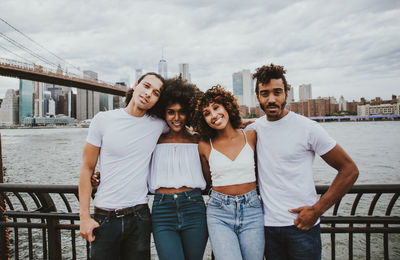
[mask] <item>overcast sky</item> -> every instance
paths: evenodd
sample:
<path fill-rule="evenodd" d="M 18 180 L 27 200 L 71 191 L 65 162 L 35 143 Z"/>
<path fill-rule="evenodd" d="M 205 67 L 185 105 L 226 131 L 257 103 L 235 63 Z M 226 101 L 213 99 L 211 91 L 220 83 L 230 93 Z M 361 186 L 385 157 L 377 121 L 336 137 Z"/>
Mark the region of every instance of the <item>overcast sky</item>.
<path fill-rule="evenodd" d="M 69 63 L 84 70 L 98 71 L 99 79 L 113 83 L 129 77 L 132 85 L 135 79 L 135 68 L 141 68 L 145 71 L 157 71 L 163 48 L 168 65 L 168 76 L 177 75 L 179 63 L 189 63 L 192 82 L 204 90 L 218 83 L 232 90 L 232 73 L 245 69 L 253 71 L 261 65 L 272 63 L 286 66 L 288 82 L 295 88 L 295 99 L 298 100 L 298 85 L 311 83 L 313 96 L 344 96 L 346 100 L 380 97 L 388 100 L 392 94 L 400 95 L 400 1 L 363 0 L 313 1 L 272 1 L 232 0 L 188 1 L 184 0 L 162 1 L 119 1 L 89 0 L 84 1 L 58 0 L 1 0 L 0 17 Z M 60 61 L 0 21 L 0 32 L 55 63 Z M 0 38 L 0 57 L 24 61 L 20 56 L 37 63 L 37 59 L 7 42 L 4 37 Z M 0 76 L 0 98 L 10 88 L 18 89 L 18 80 Z M 14 55 L 4 49 L 14 51 Z M 75 72 L 71 66 L 70 72 Z"/>

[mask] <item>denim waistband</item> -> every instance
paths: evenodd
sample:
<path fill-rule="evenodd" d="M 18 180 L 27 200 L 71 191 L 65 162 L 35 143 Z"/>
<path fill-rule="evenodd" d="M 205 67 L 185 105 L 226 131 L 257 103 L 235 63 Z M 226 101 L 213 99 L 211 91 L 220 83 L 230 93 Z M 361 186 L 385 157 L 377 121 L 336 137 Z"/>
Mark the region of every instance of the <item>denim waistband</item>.
<path fill-rule="evenodd" d="M 177 193 L 157 193 L 154 195 L 154 199 L 156 200 L 160 199 L 162 200 L 169 199 L 175 199 L 184 197 L 187 198 L 198 196 L 202 196 L 202 193 L 200 189 L 195 189 L 191 190 Z"/>
<path fill-rule="evenodd" d="M 252 198 L 252 197 L 257 196 L 258 196 L 256 188 L 251 191 L 247 193 L 240 195 L 229 195 L 221 193 L 218 192 L 211 189 L 210 191 L 210 195 L 209 196 L 217 199 L 226 203 L 236 201 L 243 201 L 244 203 Z"/>

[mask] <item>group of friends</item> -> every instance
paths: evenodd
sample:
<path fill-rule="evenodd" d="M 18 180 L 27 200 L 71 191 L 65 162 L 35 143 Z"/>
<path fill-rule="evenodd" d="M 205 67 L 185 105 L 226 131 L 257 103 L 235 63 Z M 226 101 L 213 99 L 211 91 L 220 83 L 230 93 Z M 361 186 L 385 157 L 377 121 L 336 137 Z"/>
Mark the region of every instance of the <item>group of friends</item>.
<path fill-rule="evenodd" d="M 321 242 L 319 217 L 344 195 L 352 187 L 358 176 L 358 169 L 351 158 L 319 124 L 293 112 L 288 111 L 285 107 L 289 89 L 283 66 L 271 64 L 258 67 L 252 77 L 256 80 L 255 94 L 265 114 L 243 129 L 240 108 L 234 95 L 217 84 L 203 93 L 196 86 L 179 78 L 165 79 L 155 73 L 148 73 L 142 76 L 127 93 L 125 108 L 99 113 L 92 119 L 84 148 L 79 184 L 80 212 L 80 233 L 90 244 L 90 259 L 150 259 L 150 240 L 152 231 L 159 260 L 202 260 L 208 237 L 216 260 L 234 260 L 289 259 L 321 259 Z M 317 153 L 326 163 L 337 170 L 337 174 L 326 193 L 318 199 L 312 175 L 312 164 Z M 90 215 L 90 203 L 93 187 L 98 185 L 94 200 L 94 214 Z M 148 191 L 155 194 L 151 212 L 148 206 Z M 202 190 L 211 187 L 208 202 L 203 201 Z M 94 175 L 97 163 L 100 174 Z"/>

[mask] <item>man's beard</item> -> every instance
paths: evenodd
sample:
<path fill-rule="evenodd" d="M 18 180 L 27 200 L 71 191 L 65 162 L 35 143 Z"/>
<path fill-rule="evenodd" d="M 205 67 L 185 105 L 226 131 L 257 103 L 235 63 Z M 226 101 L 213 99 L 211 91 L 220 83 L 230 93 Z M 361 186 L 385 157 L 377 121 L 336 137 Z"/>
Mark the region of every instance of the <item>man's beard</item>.
<path fill-rule="evenodd" d="M 287 103 L 286 102 L 285 100 L 281 105 L 280 108 L 280 113 L 279 113 L 275 115 L 268 115 L 266 111 L 267 108 L 270 107 L 279 107 L 278 105 L 274 104 L 270 105 L 266 105 L 266 106 L 260 104 L 260 105 L 262 109 L 265 113 L 265 114 L 271 118 L 279 118 L 281 114 L 282 114 Z"/>

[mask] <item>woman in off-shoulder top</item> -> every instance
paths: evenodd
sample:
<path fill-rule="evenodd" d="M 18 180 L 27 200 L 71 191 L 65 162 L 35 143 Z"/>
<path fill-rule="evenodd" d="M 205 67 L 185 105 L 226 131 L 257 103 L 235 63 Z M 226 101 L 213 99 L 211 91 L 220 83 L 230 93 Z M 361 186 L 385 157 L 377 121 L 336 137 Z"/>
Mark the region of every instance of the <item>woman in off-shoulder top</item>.
<path fill-rule="evenodd" d="M 167 80 L 160 100 L 164 118 L 171 130 L 160 137 L 152 156 L 150 175 L 148 180 L 149 190 L 155 194 L 152 209 L 152 219 L 153 235 L 159 259 L 164 260 L 202 260 L 208 237 L 207 231 L 205 206 L 201 191 L 207 186 L 202 173 L 200 158 L 198 152 L 198 135 L 193 135 L 188 129 L 190 118 L 200 92 L 196 86 L 180 79 L 180 78 Z"/>

